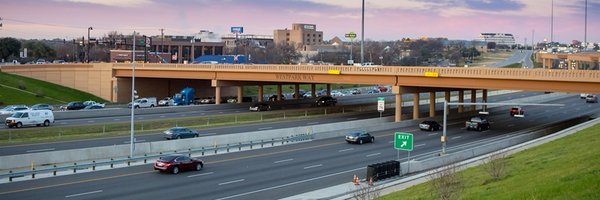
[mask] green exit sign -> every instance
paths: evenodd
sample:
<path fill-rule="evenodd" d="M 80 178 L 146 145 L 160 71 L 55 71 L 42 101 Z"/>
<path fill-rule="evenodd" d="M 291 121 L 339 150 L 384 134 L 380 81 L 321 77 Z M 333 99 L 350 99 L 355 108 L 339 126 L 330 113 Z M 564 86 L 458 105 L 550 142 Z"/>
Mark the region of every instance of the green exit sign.
<path fill-rule="evenodd" d="M 413 135 L 412 133 L 396 132 L 395 131 L 394 138 L 394 148 L 400 150 L 412 151 L 413 149 Z"/>

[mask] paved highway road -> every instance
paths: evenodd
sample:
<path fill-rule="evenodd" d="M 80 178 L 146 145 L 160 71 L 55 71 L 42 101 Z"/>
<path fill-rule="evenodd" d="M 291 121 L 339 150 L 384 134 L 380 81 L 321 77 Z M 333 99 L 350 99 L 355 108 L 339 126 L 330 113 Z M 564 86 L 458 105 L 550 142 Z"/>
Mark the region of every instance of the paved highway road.
<path fill-rule="evenodd" d="M 243 132 L 285 128 L 338 122 L 379 117 L 379 112 L 371 112 L 369 113 L 355 113 L 343 115 L 335 115 L 324 117 L 295 120 L 272 122 L 248 124 L 233 126 L 211 128 L 198 130 L 205 135 L 226 134 L 230 134 Z M 103 146 L 107 146 L 123 144 L 128 144 L 130 139 L 129 135 L 106 138 L 98 138 L 82 140 L 41 143 L 24 144 L 3 146 L 0 147 L 0 156 L 22 154 L 38 152 L 63 150 Z M 513 99 L 544 94 L 540 92 L 520 92 L 515 93 L 488 97 L 490 102 L 506 101 Z M 136 142 L 147 142 L 164 140 L 161 132 L 136 136 Z M 362 104 L 375 99 L 374 95 L 357 98 L 339 98 L 346 104 Z M 409 116 L 412 116 L 412 107 L 404 107 L 403 112 Z M 429 111 L 428 105 L 420 105 L 421 112 L 424 113 Z M 391 109 L 387 109 L 383 116 L 392 116 L 395 112 Z M 436 107 L 440 110 L 442 106 L 440 102 Z M 223 111 L 214 110 L 213 113 Z M 392 97 L 388 96 L 390 102 Z M 69 120 L 72 121 L 79 121 L 77 120 Z M 171 115 L 178 115 L 176 113 Z"/>
<path fill-rule="evenodd" d="M 523 66 L 527 68 L 533 68 L 533 62 L 532 62 L 531 58 L 533 51 L 529 50 L 513 50 L 513 55 L 505 60 L 497 63 L 492 64 L 490 67 L 501 67 L 509 65 L 516 63 L 522 63 L 522 67 Z"/>
<path fill-rule="evenodd" d="M 346 144 L 341 137 L 263 149 L 204 157 L 207 166 L 199 172 L 188 172 L 175 175 L 158 173 L 152 170 L 151 165 L 147 165 L 66 176 L 41 179 L 34 181 L 26 181 L 0 185 L 0 199 L 222 199 L 276 199 L 290 196 L 351 181 L 353 173 L 364 177 L 366 166 L 370 164 L 395 159 L 396 153 L 391 144 L 394 131 L 414 132 L 415 136 L 415 148 L 412 154 L 416 160 L 435 155 L 440 149 L 439 139 L 441 132 L 422 132 L 413 127 L 406 127 L 399 130 L 375 131 L 376 143 L 361 145 Z M 587 114 L 600 112 L 599 104 L 587 104 L 576 96 L 572 95 L 567 98 L 560 99 L 549 103 L 563 103 L 565 107 L 526 107 L 526 118 L 511 118 L 503 108 L 494 109 L 489 119 L 493 122 L 491 130 L 482 132 L 467 131 L 463 129 L 464 124 L 462 120 L 451 121 L 448 130 L 449 141 L 448 143 L 449 153 L 468 146 L 483 145 L 494 139 L 509 137 L 516 131 L 533 126 L 549 124 Z M 400 158 L 405 158 L 406 154 L 402 153 Z"/>

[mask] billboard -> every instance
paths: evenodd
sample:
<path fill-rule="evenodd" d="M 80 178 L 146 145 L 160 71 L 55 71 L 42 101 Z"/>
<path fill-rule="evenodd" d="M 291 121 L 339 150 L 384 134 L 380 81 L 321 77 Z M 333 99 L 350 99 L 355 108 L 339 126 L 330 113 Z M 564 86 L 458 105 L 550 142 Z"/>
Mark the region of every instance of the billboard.
<path fill-rule="evenodd" d="M 231 33 L 238 34 L 244 33 L 243 32 L 243 27 L 239 26 L 241 27 L 231 27 Z"/>

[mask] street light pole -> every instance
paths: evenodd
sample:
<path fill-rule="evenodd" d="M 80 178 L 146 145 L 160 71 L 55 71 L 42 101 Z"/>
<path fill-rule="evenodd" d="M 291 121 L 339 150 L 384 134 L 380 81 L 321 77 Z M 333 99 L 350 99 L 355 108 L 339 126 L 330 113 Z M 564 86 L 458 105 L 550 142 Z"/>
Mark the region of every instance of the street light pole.
<path fill-rule="evenodd" d="M 88 37 L 87 48 L 86 59 L 86 63 L 89 63 L 90 53 L 90 31 L 93 30 L 93 27 L 89 26 L 91 27 L 88 27 Z"/>
<path fill-rule="evenodd" d="M 365 0 L 362 0 L 362 14 L 361 31 L 361 65 L 365 64 L 364 63 L 364 16 L 365 4 Z"/>
<path fill-rule="evenodd" d="M 134 103 L 135 97 L 135 78 L 136 54 L 135 56 L 136 48 L 136 41 L 135 37 L 136 33 L 134 30 L 133 35 L 133 40 L 132 65 L 132 76 L 131 97 L 131 114 L 130 135 L 130 154 L 129 158 L 133 158 L 134 146 L 134 111 L 135 107 Z"/>

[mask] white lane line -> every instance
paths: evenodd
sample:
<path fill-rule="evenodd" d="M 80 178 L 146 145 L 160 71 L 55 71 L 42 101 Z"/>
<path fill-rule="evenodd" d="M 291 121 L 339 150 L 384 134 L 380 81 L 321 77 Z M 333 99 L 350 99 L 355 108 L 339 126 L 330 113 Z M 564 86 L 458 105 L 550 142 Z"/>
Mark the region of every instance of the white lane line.
<path fill-rule="evenodd" d="M 379 155 L 382 153 L 376 153 L 372 154 L 366 155 L 366 157 L 370 157 Z"/>
<path fill-rule="evenodd" d="M 319 165 L 314 165 L 305 167 L 302 169 L 308 169 L 318 167 L 324 166 L 321 164 L 317 164 Z"/>
<path fill-rule="evenodd" d="M 185 114 L 181 114 L 180 116 L 184 117 L 188 115 Z"/>
<path fill-rule="evenodd" d="M 238 179 L 240 180 L 236 180 L 227 182 L 220 183 L 217 185 L 223 185 L 235 183 L 245 181 L 245 179 Z"/>
<path fill-rule="evenodd" d="M 319 122 L 308 122 L 307 125 L 312 125 L 319 124 Z"/>
<path fill-rule="evenodd" d="M 509 125 L 506 126 L 508 127 L 516 126 L 513 124 L 509 124 Z"/>
<path fill-rule="evenodd" d="M 284 159 L 286 160 L 281 160 L 273 162 L 276 163 L 274 164 L 285 162 L 293 161 L 295 159 Z"/>
<path fill-rule="evenodd" d="M 65 196 L 65 198 L 77 197 L 80 196 L 92 194 L 97 193 L 103 192 L 103 190 L 96 190 L 98 191 L 94 191 L 82 193 L 76 194 Z"/>
<path fill-rule="evenodd" d="M 224 200 L 244 196 L 261 192 L 290 186 L 308 182 L 321 179 L 339 175 L 351 172 L 355 172 L 360 170 L 364 170 L 364 166 L 360 168 L 352 169 L 335 173 L 330 174 L 323 176 L 306 179 L 300 181 L 288 183 L 281 185 L 265 188 L 248 192 L 238 194 L 221 198 L 215 200 Z"/>
<path fill-rule="evenodd" d="M 144 119 L 144 117 L 138 117 L 138 119 Z"/>
<path fill-rule="evenodd" d="M 458 139 L 462 137 L 463 136 L 457 136 L 455 137 L 450 138 L 452 139 Z"/>
<path fill-rule="evenodd" d="M 215 172 L 206 172 L 208 173 L 204 173 L 192 175 L 186 176 L 189 178 L 201 176 L 213 174 Z"/>
<path fill-rule="evenodd" d="M 162 115 L 158 117 L 162 118 L 166 118 L 165 117 L 164 115 Z"/>
<path fill-rule="evenodd" d="M 439 134 L 437 133 L 430 133 L 432 134 L 428 134 L 428 136 L 433 136 Z"/>
<path fill-rule="evenodd" d="M 237 113 L 241 112 L 239 111 L 239 110 L 235 112 Z"/>
<path fill-rule="evenodd" d="M 354 150 L 354 148 L 351 148 L 347 149 L 340 150 L 337 152 L 342 152 Z"/>
<path fill-rule="evenodd" d="M 357 118 L 347 118 L 347 120 L 355 120 L 359 118 Z"/>
<path fill-rule="evenodd" d="M 113 119 L 113 121 L 120 121 L 122 119 Z"/>
<path fill-rule="evenodd" d="M 219 114 L 223 114 L 225 112 L 219 112 Z"/>
<path fill-rule="evenodd" d="M 415 147 L 419 147 L 427 145 L 425 144 L 419 144 L 417 145 L 413 146 Z"/>
<path fill-rule="evenodd" d="M 272 127 L 266 127 L 262 128 L 257 129 L 259 130 L 265 130 L 272 129 Z"/>
<path fill-rule="evenodd" d="M 47 149 L 43 149 L 35 150 L 31 150 L 25 151 L 28 153 L 38 152 L 47 151 L 52 151 L 56 149 L 54 148 L 49 148 Z"/>
<path fill-rule="evenodd" d="M 90 123 L 94 123 L 96 121 L 93 120 L 91 120 L 86 122 Z"/>
<path fill-rule="evenodd" d="M 389 144 L 394 143 L 394 141 L 390 141 L 387 143 L 391 143 Z"/>
<path fill-rule="evenodd" d="M 62 122 L 59 124 L 64 125 L 69 124 L 65 122 Z"/>
<path fill-rule="evenodd" d="M 218 133 L 207 133 L 205 134 L 201 134 L 204 135 L 216 135 Z"/>

